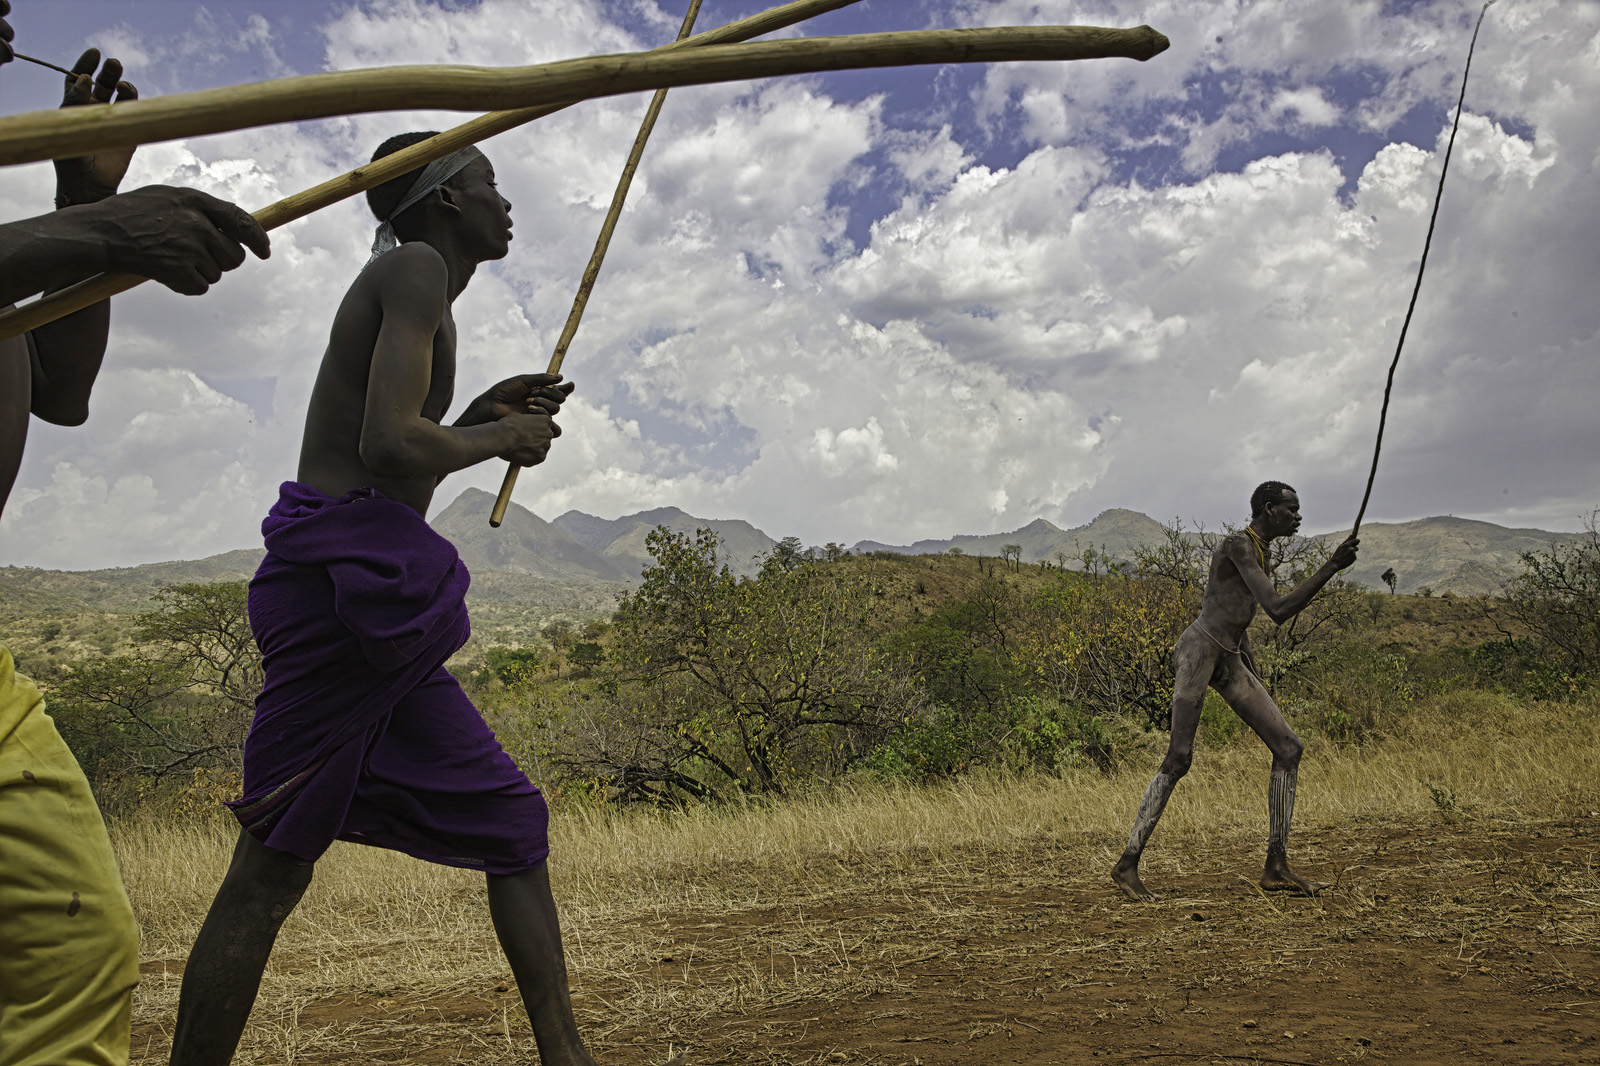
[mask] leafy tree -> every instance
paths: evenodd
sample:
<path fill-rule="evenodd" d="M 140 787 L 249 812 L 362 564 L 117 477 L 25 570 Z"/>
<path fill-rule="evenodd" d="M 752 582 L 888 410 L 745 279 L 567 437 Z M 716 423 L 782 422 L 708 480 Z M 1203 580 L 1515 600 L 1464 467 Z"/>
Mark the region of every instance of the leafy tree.
<path fill-rule="evenodd" d="M 1007 581 L 991 574 L 982 578 L 970 599 L 942 606 L 916 624 L 885 639 L 884 649 L 918 675 L 932 703 L 947 708 L 958 720 L 992 713 L 1028 688 L 1029 679 L 1014 660 L 1013 647 L 1023 627 L 1024 597 Z"/>
<path fill-rule="evenodd" d="M 243 740 L 262 681 L 261 659 L 248 626 L 245 582 L 191 583 L 170 586 L 155 593 L 156 606 L 135 630 L 141 653 L 77 662 L 50 686 L 55 714 L 80 760 L 110 772 L 131 771 L 157 778 L 188 772 L 198 767 L 236 769 L 241 759 Z"/>
<path fill-rule="evenodd" d="M 1552 543 L 1547 550 L 1523 552 L 1520 556 L 1523 572 L 1505 585 L 1504 593 L 1513 614 L 1552 656 L 1561 670 L 1575 678 L 1600 678 L 1600 508 L 1585 515 L 1585 533 L 1571 544 Z"/>
<path fill-rule="evenodd" d="M 767 565 L 775 566 L 783 571 L 792 570 L 804 560 L 805 552 L 801 540 L 794 536 L 786 536 L 774 545 L 766 560 Z"/>
<path fill-rule="evenodd" d="M 1397 575 L 1393 568 L 1389 567 L 1380 575 L 1380 579 L 1389 587 L 1391 594 L 1395 594 L 1397 582 Z"/>
<path fill-rule="evenodd" d="M 1019 655 L 1058 701 L 1081 705 L 1097 716 L 1138 718 L 1152 726 L 1165 727 L 1170 719 L 1173 647 L 1193 616 L 1181 587 L 1171 581 L 1137 577 L 1124 571 L 1099 577 L 1066 575 L 1040 598 Z"/>
<path fill-rule="evenodd" d="M 567 653 L 567 660 L 573 667 L 582 672 L 585 676 L 595 668 L 600 666 L 605 660 L 605 652 L 601 645 L 595 642 L 577 642 Z"/>
<path fill-rule="evenodd" d="M 570 647 L 576 639 L 573 625 L 570 621 L 558 619 L 552 621 L 541 628 L 539 632 L 556 650 L 564 650 Z"/>
<path fill-rule="evenodd" d="M 491 648 L 485 653 L 485 662 L 488 672 L 505 686 L 510 687 L 528 683 L 548 666 L 543 656 L 537 649 L 525 649 Z"/>
<path fill-rule="evenodd" d="M 869 585 L 855 570 L 800 560 L 791 569 L 767 565 L 757 578 L 738 578 L 719 560 L 717 535 L 702 528 L 693 539 L 660 526 L 646 538 L 653 561 L 638 589 L 622 598 L 601 684 L 603 698 L 582 709 L 569 751 L 560 758 L 568 769 L 605 783 L 621 798 L 668 801 L 676 791 L 707 797 L 727 789 L 773 794 L 812 774 L 835 772 L 864 756 L 918 701 L 916 686 L 872 652 Z"/>

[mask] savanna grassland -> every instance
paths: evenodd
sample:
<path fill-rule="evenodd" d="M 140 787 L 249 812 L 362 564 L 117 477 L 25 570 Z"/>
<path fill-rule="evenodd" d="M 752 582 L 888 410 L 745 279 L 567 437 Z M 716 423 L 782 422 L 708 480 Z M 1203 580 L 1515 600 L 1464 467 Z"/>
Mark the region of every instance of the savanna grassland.
<path fill-rule="evenodd" d="M 1265 756 L 1248 737 L 1206 744 L 1171 806 L 1144 865 L 1162 902 L 1124 903 L 1107 880 L 1156 752 L 1155 738 L 1115 773 L 1078 769 L 1057 776 L 975 775 L 932 785 L 855 785 L 770 802 L 659 812 L 554 804 L 552 868 L 580 1020 L 601 1063 L 656 1064 L 686 1046 L 694 1063 L 1070 1063 L 1092 1061 L 1592 1062 L 1600 1035 L 1600 706 L 1593 702 L 1527 704 L 1495 695 L 1461 694 L 1431 698 L 1366 746 L 1311 741 L 1304 767 L 1292 855 L 1306 872 L 1335 884 L 1318 900 L 1265 897 L 1254 888 L 1265 832 Z M 488 923 L 481 878 L 374 850 L 338 844 L 280 938 L 240 1063 L 535 1062 L 531 1036 Z M 226 862 L 233 830 L 219 820 L 130 819 L 117 825 L 116 841 L 145 937 L 136 1015 L 136 1062 L 163 1063 L 183 962 Z"/>
<path fill-rule="evenodd" d="M 1600 545 L 1583 541 L 1533 556 L 1500 598 L 1390 595 L 1335 581 L 1292 626 L 1260 622 L 1251 637 L 1262 675 L 1306 742 L 1290 859 L 1331 888 L 1314 900 L 1267 896 L 1256 889 L 1266 832 L 1267 754 L 1218 700 L 1206 705 L 1195 762 L 1154 838 L 1143 869 L 1159 903 L 1125 903 L 1107 877 L 1164 744 L 1172 641 L 1192 617 L 1207 547 L 1178 536 L 1126 563 L 1087 553 L 1076 572 L 1004 558 L 775 553 L 757 575 L 740 578 L 719 567 L 716 539 L 657 530 L 653 566 L 610 610 L 571 614 L 468 647 L 452 666 L 512 753 L 552 799 L 552 871 L 580 1022 L 602 1064 L 657 1064 L 686 1049 L 690 1063 L 1243 1062 L 1572 1063 L 1600 1058 L 1600 629 Z M 135 1062 L 164 1063 L 185 958 L 225 866 L 235 830 L 217 805 L 236 786 L 237 744 L 260 667 L 242 633 L 241 585 L 174 584 L 139 618 L 31 615 L 8 620 L 0 637 L 31 661 L 105 806 L 145 940 L 135 1015 Z M 392 1062 L 495 1064 L 538 1061 L 526 1020 L 490 927 L 481 877 L 358 846 L 335 845 L 281 936 L 237 1062 L 252 1064 Z M 1321 565 L 1325 547 L 1285 544 L 1273 561 L 1281 585 Z"/>

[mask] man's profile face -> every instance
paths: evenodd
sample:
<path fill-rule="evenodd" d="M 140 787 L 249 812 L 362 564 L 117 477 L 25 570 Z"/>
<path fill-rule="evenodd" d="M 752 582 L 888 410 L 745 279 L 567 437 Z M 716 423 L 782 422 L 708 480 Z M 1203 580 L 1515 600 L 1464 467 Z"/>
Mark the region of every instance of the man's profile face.
<path fill-rule="evenodd" d="M 1297 532 L 1301 524 L 1300 503 L 1297 493 L 1292 490 L 1286 490 L 1279 502 L 1269 505 L 1265 512 L 1267 531 L 1269 535 L 1277 537 L 1291 536 Z"/>
<path fill-rule="evenodd" d="M 505 257 L 508 253 L 512 227 L 509 202 L 501 196 L 496 185 L 493 167 L 485 157 L 475 160 L 461 171 L 450 183 L 452 197 L 460 213 L 459 221 L 466 248 L 478 261 L 497 260 Z"/>

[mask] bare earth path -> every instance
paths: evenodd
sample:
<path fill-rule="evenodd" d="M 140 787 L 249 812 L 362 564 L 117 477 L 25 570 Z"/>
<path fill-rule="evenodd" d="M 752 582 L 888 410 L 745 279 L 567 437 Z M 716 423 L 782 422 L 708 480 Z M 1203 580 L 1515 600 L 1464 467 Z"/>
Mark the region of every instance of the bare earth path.
<path fill-rule="evenodd" d="M 576 1000 L 593 1048 L 605 1066 L 656 1064 L 687 1044 L 693 1064 L 862 1064 L 1245 1063 L 1565 1064 L 1600 1061 L 1600 814 L 1522 824 L 1458 817 L 1446 811 L 1378 825 L 1303 826 L 1292 842 L 1298 869 L 1337 885 L 1320 900 L 1267 898 L 1253 887 L 1260 844 L 1238 832 L 1154 842 L 1145 876 L 1165 898 L 1155 905 L 1123 903 L 1106 878 L 1114 849 L 1104 840 L 1053 839 L 955 855 L 896 854 L 880 862 L 819 860 L 813 875 L 775 888 L 770 872 L 736 867 L 706 872 L 719 888 L 708 904 L 573 918 L 567 925 Z M 257 1012 L 257 1042 L 240 1055 L 240 1063 L 536 1063 L 528 1029 L 504 976 L 461 980 L 442 969 L 436 981 L 276 999 Z M 135 1062 L 164 1064 L 169 1003 L 182 959 L 149 961 L 135 1026 Z M 318 959 L 275 959 L 281 978 L 313 977 Z"/>

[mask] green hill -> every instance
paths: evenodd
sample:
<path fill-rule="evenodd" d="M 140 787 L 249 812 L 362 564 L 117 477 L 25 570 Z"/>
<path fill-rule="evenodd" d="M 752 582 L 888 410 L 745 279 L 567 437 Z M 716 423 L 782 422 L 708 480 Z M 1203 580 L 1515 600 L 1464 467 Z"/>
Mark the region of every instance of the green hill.
<path fill-rule="evenodd" d="M 1498 593 L 1503 581 L 1521 571 L 1519 552 L 1546 550 L 1554 543 L 1571 543 L 1578 536 L 1523 528 L 1507 528 L 1490 523 L 1452 517 L 1432 517 L 1404 523 L 1367 523 L 1362 526 L 1360 557 L 1348 576 L 1374 588 L 1383 588 L 1381 574 L 1391 566 L 1397 575 L 1397 591 L 1412 592 L 1425 586 L 1436 592 L 1450 591 L 1460 595 L 1486 595 Z M 1348 530 L 1323 535 L 1319 538 L 1337 543 L 1348 535 Z"/>
<path fill-rule="evenodd" d="M 735 573 L 745 575 L 754 574 L 762 559 L 777 543 L 764 532 L 743 520 L 697 518 L 675 507 L 665 507 L 606 520 L 577 511 L 568 511 L 551 522 L 552 527 L 628 571 L 628 579 L 636 580 L 641 570 L 651 562 L 646 546 L 647 535 L 661 524 L 678 533 L 692 534 L 699 528 L 708 528 L 717 533 L 721 541 L 724 559 Z"/>

